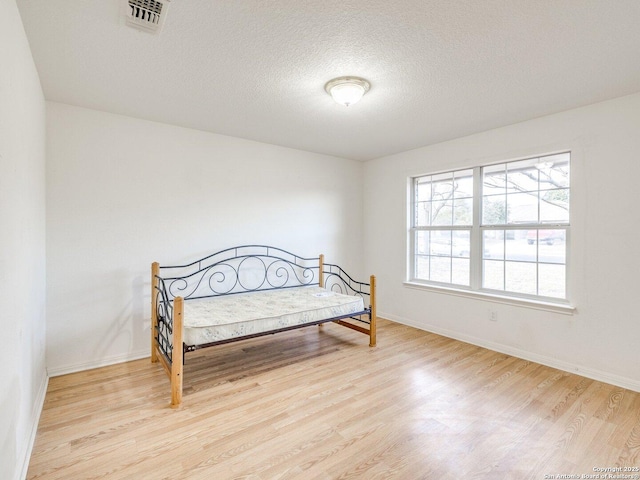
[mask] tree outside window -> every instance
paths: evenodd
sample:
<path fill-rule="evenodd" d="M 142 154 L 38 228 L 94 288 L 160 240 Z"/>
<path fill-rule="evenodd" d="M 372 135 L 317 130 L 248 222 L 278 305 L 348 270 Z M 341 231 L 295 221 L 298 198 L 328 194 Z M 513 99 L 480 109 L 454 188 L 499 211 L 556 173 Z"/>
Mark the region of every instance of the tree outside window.
<path fill-rule="evenodd" d="M 502 294 L 566 301 L 567 261 L 567 241 L 570 228 L 570 153 L 561 153 L 492 165 L 412 178 L 412 192 L 410 240 L 411 252 L 409 279 L 413 281 L 473 290 L 497 291 Z"/>

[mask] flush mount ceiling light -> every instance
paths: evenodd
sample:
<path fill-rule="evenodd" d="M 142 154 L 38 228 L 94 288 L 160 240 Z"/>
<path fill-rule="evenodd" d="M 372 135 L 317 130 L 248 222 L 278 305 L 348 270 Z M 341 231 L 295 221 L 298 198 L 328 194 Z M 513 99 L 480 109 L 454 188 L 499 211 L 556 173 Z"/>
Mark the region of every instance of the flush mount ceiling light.
<path fill-rule="evenodd" d="M 357 77 L 346 76 L 333 79 L 326 83 L 325 89 L 337 103 L 346 106 L 352 105 L 358 102 L 370 88 L 370 83 L 365 79 Z"/>

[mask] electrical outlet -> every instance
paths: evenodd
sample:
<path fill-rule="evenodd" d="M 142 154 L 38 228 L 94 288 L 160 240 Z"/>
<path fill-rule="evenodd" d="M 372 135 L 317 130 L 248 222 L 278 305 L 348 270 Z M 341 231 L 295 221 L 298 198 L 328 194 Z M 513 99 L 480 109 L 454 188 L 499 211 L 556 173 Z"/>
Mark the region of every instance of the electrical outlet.
<path fill-rule="evenodd" d="M 493 310 L 494 309 L 489 309 L 488 312 L 488 319 L 491 321 L 496 322 L 498 318 L 497 317 L 497 311 Z"/>

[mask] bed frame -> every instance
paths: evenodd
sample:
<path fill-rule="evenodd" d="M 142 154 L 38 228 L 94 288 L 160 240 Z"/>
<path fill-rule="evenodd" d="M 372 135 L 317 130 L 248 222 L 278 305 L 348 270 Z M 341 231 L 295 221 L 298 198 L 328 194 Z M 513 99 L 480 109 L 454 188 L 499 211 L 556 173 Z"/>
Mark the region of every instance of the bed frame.
<path fill-rule="evenodd" d="M 244 245 L 223 250 L 185 265 L 160 266 L 156 261 L 151 266 L 151 361 L 161 363 L 170 379 L 171 385 L 171 407 L 178 407 L 182 402 L 183 368 L 185 354 L 203 348 L 328 322 L 333 322 L 369 336 L 369 346 L 374 347 L 376 343 L 376 278 L 371 274 L 369 284 L 354 280 L 338 265 L 324 263 L 324 255 L 312 258 L 304 258 L 278 248 L 262 245 Z M 199 345 L 186 345 L 183 341 L 184 301 L 220 296 L 314 285 L 343 294 L 361 296 L 368 307 L 362 311 L 312 322 Z"/>

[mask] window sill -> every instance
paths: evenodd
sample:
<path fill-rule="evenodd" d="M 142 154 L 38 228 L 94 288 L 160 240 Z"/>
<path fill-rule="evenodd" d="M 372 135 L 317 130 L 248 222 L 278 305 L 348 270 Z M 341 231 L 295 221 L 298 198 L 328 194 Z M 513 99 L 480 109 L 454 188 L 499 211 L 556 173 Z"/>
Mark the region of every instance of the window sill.
<path fill-rule="evenodd" d="M 487 301 L 497 303 L 552 312 L 567 315 L 572 315 L 576 312 L 576 307 L 563 303 L 556 303 L 506 296 L 485 292 L 472 291 L 441 286 L 429 285 L 417 282 L 405 281 L 404 286 L 408 288 L 444 294 Z"/>

